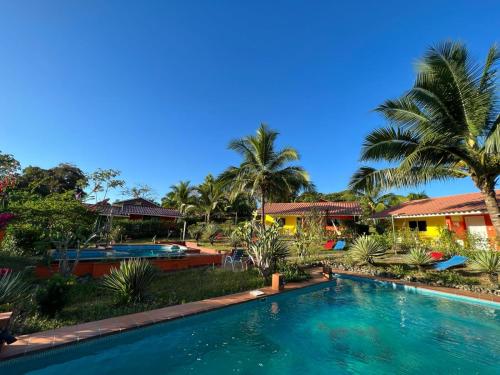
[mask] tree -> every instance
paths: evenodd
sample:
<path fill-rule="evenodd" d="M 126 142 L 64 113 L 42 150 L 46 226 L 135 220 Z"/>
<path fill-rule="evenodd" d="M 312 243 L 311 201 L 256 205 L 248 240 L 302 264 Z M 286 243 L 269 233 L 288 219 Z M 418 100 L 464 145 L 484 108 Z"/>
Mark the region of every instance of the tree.
<path fill-rule="evenodd" d="M 61 163 L 55 167 L 48 169 L 44 169 L 39 167 L 29 166 L 25 168 L 17 180 L 16 188 L 24 190 L 43 196 L 55 193 L 63 193 L 67 191 L 76 191 L 84 187 L 87 183 L 87 179 L 84 173 L 76 166 L 66 163 Z"/>
<path fill-rule="evenodd" d="M 90 233 L 95 214 L 91 213 L 83 203 L 75 198 L 72 191 L 64 193 L 57 193 L 49 195 L 45 197 L 33 196 L 33 199 L 28 199 L 12 202 L 11 208 L 15 216 L 15 220 L 14 225 L 27 226 L 33 228 L 39 233 L 41 233 L 40 239 L 48 241 L 55 245 L 58 251 L 61 260 L 59 265 L 61 273 L 66 275 L 72 272 L 73 267 L 71 266 L 67 255 L 67 251 L 70 245 L 76 246 L 77 241 L 84 240 Z"/>
<path fill-rule="evenodd" d="M 120 176 L 121 172 L 117 170 L 111 169 L 104 169 L 99 168 L 88 176 L 88 180 L 90 184 L 91 189 L 87 197 L 90 199 L 94 198 L 96 204 L 98 201 L 99 193 L 103 193 L 103 196 L 99 200 L 103 201 L 107 198 L 107 195 L 110 190 L 115 189 L 119 187 L 123 187 L 125 183 L 123 180 L 116 178 Z"/>
<path fill-rule="evenodd" d="M 190 210 L 195 205 L 196 201 L 196 197 L 195 195 L 196 189 L 194 186 L 190 185 L 190 181 L 180 181 L 176 184 L 170 186 L 170 190 L 162 199 L 162 206 L 168 208 L 175 208 L 184 213 Z"/>
<path fill-rule="evenodd" d="M 491 47 L 484 65 L 478 66 L 472 60 L 465 46 L 461 43 L 447 42 L 428 50 L 417 66 L 417 78 L 412 88 L 399 99 L 387 101 L 376 109 L 389 121 L 389 126 L 374 130 L 367 136 L 363 145 L 361 159 L 365 161 L 387 161 L 391 166 L 379 170 L 366 166 L 361 167 L 353 176 L 350 183 L 351 188 L 367 186 L 383 188 L 416 186 L 434 180 L 469 177 L 481 192 L 497 234 L 497 241 L 500 241 L 500 214 L 495 188 L 500 171 L 500 116 L 497 103 L 496 66 L 500 58 L 500 53 L 495 46 Z"/>
<path fill-rule="evenodd" d="M 242 156 L 243 160 L 239 166 L 230 166 L 220 177 L 222 182 L 231 186 L 234 191 L 247 191 L 253 196 L 260 200 L 262 225 L 265 225 L 265 202 L 272 199 L 279 199 L 285 196 L 289 196 L 301 189 L 308 189 L 313 186 L 307 173 L 302 167 L 287 165 L 291 162 L 299 160 L 299 153 L 289 146 L 281 150 L 276 150 L 275 142 L 279 133 L 268 128 L 265 124 L 261 124 L 255 136 L 248 136 L 230 142 L 229 149 L 233 150 Z"/>
<path fill-rule="evenodd" d="M 205 216 L 205 220 L 208 224 L 210 222 L 211 214 L 216 210 L 222 207 L 225 201 L 225 195 L 221 181 L 217 180 L 209 173 L 205 178 L 204 182 L 197 187 L 196 190 L 198 193 L 197 206 L 200 210 Z"/>
<path fill-rule="evenodd" d="M 16 180 L 20 167 L 20 163 L 10 154 L 5 154 L 0 151 L 0 208 L 5 209 L 8 200 L 8 196 L 9 190 L 13 188 L 16 184 Z"/>
<path fill-rule="evenodd" d="M 383 210 L 393 205 L 399 201 L 396 195 L 392 193 L 384 193 L 381 188 L 375 187 L 367 188 L 369 187 L 366 187 L 355 190 L 355 194 L 359 197 L 356 200 L 360 202 L 363 211 L 365 216 L 369 217 L 375 213 Z"/>
<path fill-rule="evenodd" d="M 155 194 L 153 190 L 150 186 L 146 185 L 138 185 L 131 188 L 127 188 L 123 191 L 123 195 L 134 198 L 134 199 L 141 198 L 149 200 L 154 200 L 155 196 Z"/>

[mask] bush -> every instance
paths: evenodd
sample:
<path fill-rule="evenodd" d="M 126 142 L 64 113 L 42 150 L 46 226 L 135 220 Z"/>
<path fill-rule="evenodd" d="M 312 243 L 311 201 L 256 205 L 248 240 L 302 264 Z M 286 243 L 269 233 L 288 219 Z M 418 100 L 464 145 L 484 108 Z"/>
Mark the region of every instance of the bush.
<path fill-rule="evenodd" d="M 282 274 L 287 282 L 298 282 L 310 279 L 310 275 L 306 272 L 296 263 L 280 262 L 277 267 L 277 271 Z"/>
<path fill-rule="evenodd" d="M 23 254 L 23 250 L 18 246 L 18 242 L 12 232 L 7 232 L 0 244 L 0 251 L 6 255 L 13 256 L 22 256 Z"/>
<path fill-rule="evenodd" d="M 213 223 L 209 223 L 204 226 L 202 237 L 204 241 L 209 241 L 211 245 L 213 245 L 218 234 L 222 233 L 220 226 L 219 225 Z"/>
<path fill-rule="evenodd" d="M 12 305 L 24 299 L 28 296 L 28 286 L 21 278 L 21 273 L 14 274 L 11 270 L 3 270 L 0 274 L 0 306 L 5 305 Z"/>
<path fill-rule="evenodd" d="M 49 317 L 53 317 L 64 308 L 68 301 L 69 292 L 72 285 L 74 285 L 75 281 L 73 277 L 64 277 L 60 274 L 54 274 L 38 291 L 36 297 L 39 310 L 41 314 Z"/>
<path fill-rule="evenodd" d="M 196 224 L 191 224 L 187 229 L 189 234 L 191 238 L 195 240 L 197 244 L 201 238 L 202 234 L 203 236 L 204 228 L 204 224 L 202 223 L 194 223 Z"/>
<path fill-rule="evenodd" d="M 491 283 L 496 287 L 498 287 L 498 274 L 500 271 L 500 252 L 494 251 L 478 251 L 472 259 L 472 267 L 480 272 L 488 274 Z"/>
<path fill-rule="evenodd" d="M 416 248 L 411 249 L 407 257 L 408 264 L 416 266 L 420 272 L 423 266 L 428 264 L 432 262 L 432 258 L 428 253 L 425 248 L 420 247 L 416 247 Z"/>
<path fill-rule="evenodd" d="M 104 276 L 102 283 L 102 287 L 112 292 L 117 298 L 118 302 L 123 304 L 141 302 L 145 299 L 147 293 L 155 277 L 156 271 L 148 260 L 141 258 L 137 258 L 120 262 L 120 268 L 112 268 L 109 274 Z"/>
<path fill-rule="evenodd" d="M 357 238 L 354 242 L 351 249 L 350 253 L 352 258 L 354 262 L 362 264 L 364 263 L 373 264 L 374 258 L 384 255 L 387 249 L 380 242 L 377 238 L 370 236 L 366 236 L 364 235 Z"/>

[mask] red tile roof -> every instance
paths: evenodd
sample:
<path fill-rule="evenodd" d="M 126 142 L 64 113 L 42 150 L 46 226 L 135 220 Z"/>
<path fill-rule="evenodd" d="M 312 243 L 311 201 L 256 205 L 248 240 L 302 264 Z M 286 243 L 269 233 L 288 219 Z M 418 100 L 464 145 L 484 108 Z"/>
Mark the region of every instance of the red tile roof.
<path fill-rule="evenodd" d="M 98 211 L 102 215 L 107 216 L 109 215 L 127 217 L 131 215 L 137 215 L 157 217 L 162 217 L 177 218 L 181 216 L 179 210 L 164 208 L 150 201 L 140 198 L 117 202 L 112 205 L 106 202 L 100 202 L 94 205 L 89 205 L 91 209 Z"/>
<path fill-rule="evenodd" d="M 469 193 L 442 197 L 423 199 L 406 202 L 378 213 L 373 216 L 375 218 L 381 218 L 393 216 L 397 217 L 414 216 L 457 214 L 487 212 L 483 197 L 481 193 Z M 496 190 L 497 200 L 500 200 L 500 190 Z"/>
<path fill-rule="evenodd" d="M 307 202 L 285 203 L 265 203 L 265 213 L 271 215 L 302 215 L 314 211 L 320 211 L 325 214 L 327 211 L 329 215 L 348 216 L 361 215 L 362 211 L 359 202 L 345 202 L 341 201 L 339 202 Z"/>

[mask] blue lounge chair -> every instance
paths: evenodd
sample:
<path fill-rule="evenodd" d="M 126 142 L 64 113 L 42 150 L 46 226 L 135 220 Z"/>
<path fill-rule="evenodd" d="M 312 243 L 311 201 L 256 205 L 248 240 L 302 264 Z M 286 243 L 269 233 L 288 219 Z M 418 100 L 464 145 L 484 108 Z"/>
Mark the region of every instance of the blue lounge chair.
<path fill-rule="evenodd" d="M 223 265 L 224 269 L 227 263 L 231 264 L 232 269 L 234 270 L 234 268 L 235 264 L 239 263 L 240 264 L 242 269 L 243 269 L 243 262 L 244 250 L 242 249 L 237 249 L 233 251 L 233 254 L 224 258 L 224 263 Z"/>
<path fill-rule="evenodd" d="M 334 250 L 338 250 L 338 251 L 346 249 L 345 248 L 345 246 L 346 244 L 344 240 L 338 240 L 333 249 Z"/>
<path fill-rule="evenodd" d="M 464 256 L 459 256 L 455 255 L 448 260 L 447 261 L 439 262 L 434 265 L 434 269 L 438 271 L 446 270 L 447 269 L 451 267 L 462 265 L 468 260 L 468 258 Z"/>

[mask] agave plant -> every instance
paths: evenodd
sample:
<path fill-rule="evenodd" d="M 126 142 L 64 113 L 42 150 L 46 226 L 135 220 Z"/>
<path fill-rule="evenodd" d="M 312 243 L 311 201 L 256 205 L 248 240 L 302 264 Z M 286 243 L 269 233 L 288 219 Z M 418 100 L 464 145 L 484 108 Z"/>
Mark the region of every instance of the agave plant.
<path fill-rule="evenodd" d="M 252 226 L 247 226 L 246 229 L 250 231 L 248 235 L 251 239 L 254 235 L 255 240 L 249 240 L 248 253 L 250 258 L 262 276 L 267 278 L 276 270 L 278 262 L 284 261 L 289 254 L 289 250 L 287 244 L 281 239 L 280 232 L 280 228 L 275 222 L 272 226 L 265 227 L 255 222 Z"/>
<path fill-rule="evenodd" d="M 13 304 L 22 300 L 28 296 L 28 286 L 21 278 L 21 274 L 19 273 L 15 274 L 11 271 L 0 274 L 0 305 Z"/>
<path fill-rule="evenodd" d="M 476 255 L 472 258 L 472 267 L 480 272 L 487 273 L 489 277 L 490 281 L 494 286 L 498 288 L 499 281 L 498 278 L 498 274 L 500 271 L 500 252 L 494 251 L 488 250 L 490 251 L 478 251 Z"/>
<path fill-rule="evenodd" d="M 419 271 L 421 271 L 423 266 L 432 262 L 432 258 L 424 248 L 420 247 L 416 247 L 412 249 L 411 249 L 408 255 L 407 254 L 407 259 L 408 263 L 417 267 Z"/>
<path fill-rule="evenodd" d="M 375 238 L 370 236 L 363 235 L 357 238 L 353 244 L 352 249 L 350 253 L 352 258 L 354 262 L 362 264 L 366 263 L 373 264 L 374 258 L 384 255 L 386 251 L 386 249 L 383 244 Z"/>
<path fill-rule="evenodd" d="M 143 301 L 151 284 L 155 277 L 156 272 L 150 262 L 141 258 L 133 259 L 122 261 L 119 268 L 112 268 L 109 274 L 103 277 L 102 287 L 110 291 L 116 295 L 120 303 L 133 303 Z"/>

